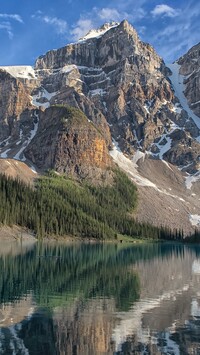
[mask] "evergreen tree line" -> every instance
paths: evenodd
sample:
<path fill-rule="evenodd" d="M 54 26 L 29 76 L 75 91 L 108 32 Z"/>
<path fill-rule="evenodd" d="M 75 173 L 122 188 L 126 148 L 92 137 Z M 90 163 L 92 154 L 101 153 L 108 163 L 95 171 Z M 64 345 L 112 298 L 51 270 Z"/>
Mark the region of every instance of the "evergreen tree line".
<path fill-rule="evenodd" d="M 7 225 L 12 225 L 16 224 L 28 228 L 34 232 L 38 238 L 50 235 L 62 236 L 67 235 L 100 239 L 115 238 L 120 234 L 140 238 L 167 239 L 174 239 L 179 240 L 183 237 L 181 232 L 172 231 L 164 227 L 158 228 L 146 223 L 140 223 L 132 218 L 131 213 L 137 205 L 137 189 L 124 173 L 118 170 L 114 170 L 114 182 L 112 186 L 94 186 L 84 183 L 81 184 L 75 181 L 51 172 L 45 177 L 38 179 L 35 188 L 26 185 L 22 182 L 11 178 L 4 175 L 0 175 L 0 198 L 1 202 L 0 211 L 0 223 Z"/>
<path fill-rule="evenodd" d="M 193 244 L 198 243 L 200 243 L 200 230 L 196 229 L 194 233 L 192 235 L 188 236 L 184 239 L 185 242 L 190 243 L 195 243 Z"/>

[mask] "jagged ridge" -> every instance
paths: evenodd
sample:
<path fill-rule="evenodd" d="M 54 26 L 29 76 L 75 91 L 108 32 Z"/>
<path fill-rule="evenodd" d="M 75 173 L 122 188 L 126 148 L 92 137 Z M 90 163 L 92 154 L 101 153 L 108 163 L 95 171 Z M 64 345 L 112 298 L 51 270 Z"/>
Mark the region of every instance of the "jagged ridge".
<path fill-rule="evenodd" d="M 42 145 L 46 151 L 52 152 L 45 145 L 45 137 L 52 137 L 46 141 L 53 147 L 56 134 L 56 123 L 53 136 L 51 136 L 52 126 L 51 122 L 49 106 L 67 104 L 82 110 L 104 138 L 107 148 L 111 149 L 111 141 L 114 140 L 122 153 L 134 159 L 140 150 L 144 159 L 155 159 L 168 161 L 189 174 L 187 187 L 191 188 L 193 183 L 198 179 L 200 148 L 198 141 L 199 133 L 198 127 L 181 105 L 170 82 L 170 71 L 151 46 L 142 42 L 139 38 L 134 28 L 125 20 L 118 24 L 114 24 L 110 28 L 106 26 L 98 30 L 95 37 L 86 37 L 77 43 L 68 45 L 57 50 L 50 51 L 37 59 L 33 73 L 31 68 L 0 69 L 3 78 L 6 74 L 8 85 L 2 78 L 0 90 L 8 96 L 7 104 L 3 106 L 6 113 L 1 120 L 1 156 L 24 160 L 30 160 L 38 166 L 54 167 L 68 173 L 60 150 L 58 158 L 52 157 L 44 160 L 38 148 Z M 66 145 L 66 139 L 63 147 L 70 150 L 70 160 L 74 159 L 74 151 Z M 58 110 L 54 122 L 58 122 L 62 110 Z M 88 170 L 93 164 L 93 158 L 88 160 Z M 7 110 L 15 103 L 15 110 Z M 133 177 L 137 183 L 138 171 Z M 186 213 L 192 215 L 192 206 Z M 8 87 L 12 87 L 11 91 L 12 95 L 8 94 Z M 43 126 L 43 137 L 40 133 Z M 41 156 L 39 161 L 35 156 Z M 56 166 L 56 160 L 61 162 Z M 80 164 L 75 171 L 80 170 Z M 195 55 L 199 55 L 195 48 Z M 21 88 L 21 92 L 15 88 Z"/>

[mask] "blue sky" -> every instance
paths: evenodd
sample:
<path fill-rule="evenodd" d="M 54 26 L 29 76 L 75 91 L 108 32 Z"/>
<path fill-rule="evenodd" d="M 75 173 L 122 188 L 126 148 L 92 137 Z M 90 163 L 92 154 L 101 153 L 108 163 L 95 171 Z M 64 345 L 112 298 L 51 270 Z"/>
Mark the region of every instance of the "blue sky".
<path fill-rule="evenodd" d="M 183 54 L 192 46 L 200 41 L 200 4 L 198 0 L 161 1 L 155 0 L 104 0 L 100 1 L 86 0 L 33 0 L 7 0 L 0 3 L 0 65 L 33 65 L 37 57 L 49 50 L 61 47 L 68 43 L 75 42 L 78 38 L 87 33 L 89 29 L 96 28 L 109 21 L 120 21 L 126 18 L 135 28 L 138 32 L 141 39 L 146 42 L 150 43 L 164 59 L 168 63 L 173 61 L 178 58 Z"/>

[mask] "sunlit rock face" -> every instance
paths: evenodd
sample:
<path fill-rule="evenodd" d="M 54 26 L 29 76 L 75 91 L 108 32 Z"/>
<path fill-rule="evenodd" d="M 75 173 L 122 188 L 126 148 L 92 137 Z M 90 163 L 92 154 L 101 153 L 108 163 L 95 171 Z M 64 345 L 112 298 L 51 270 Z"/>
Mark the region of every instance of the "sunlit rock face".
<path fill-rule="evenodd" d="M 66 107 L 50 107 L 40 114 L 40 122 L 37 134 L 27 148 L 25 154 L 35 165 L 44 170 L 49 168 L 56 169 L 58 173 L 65 174 L 73 177 L 97 179 L 103 174 L 106 174 L 106 170 L 111 164 L 111 159 L 109 155 L 107 145 L 104 138 L 91 121 L 88 121 L 87 117 L 78 110 L 72 110 Z"/>

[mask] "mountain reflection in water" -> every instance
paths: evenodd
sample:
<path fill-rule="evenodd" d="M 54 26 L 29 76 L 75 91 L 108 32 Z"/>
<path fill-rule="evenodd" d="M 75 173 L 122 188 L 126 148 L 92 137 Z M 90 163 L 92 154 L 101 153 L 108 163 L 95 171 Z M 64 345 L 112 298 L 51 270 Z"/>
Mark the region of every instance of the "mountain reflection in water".
<path fill-rule="evenodd" d="M 0 254 L 0 266 L 1 270 L 0 287 L 1 302 L 0 307 L 0 354 L 78 354 L 82 355 L 117 354 L 200 354 L 200 247 L 171 244 L 124 245 L 106 244 L 76 244 L 72 245 L 60 244 L 35 244 L 28 247 L 21 246 L 21 252 Z"/>

